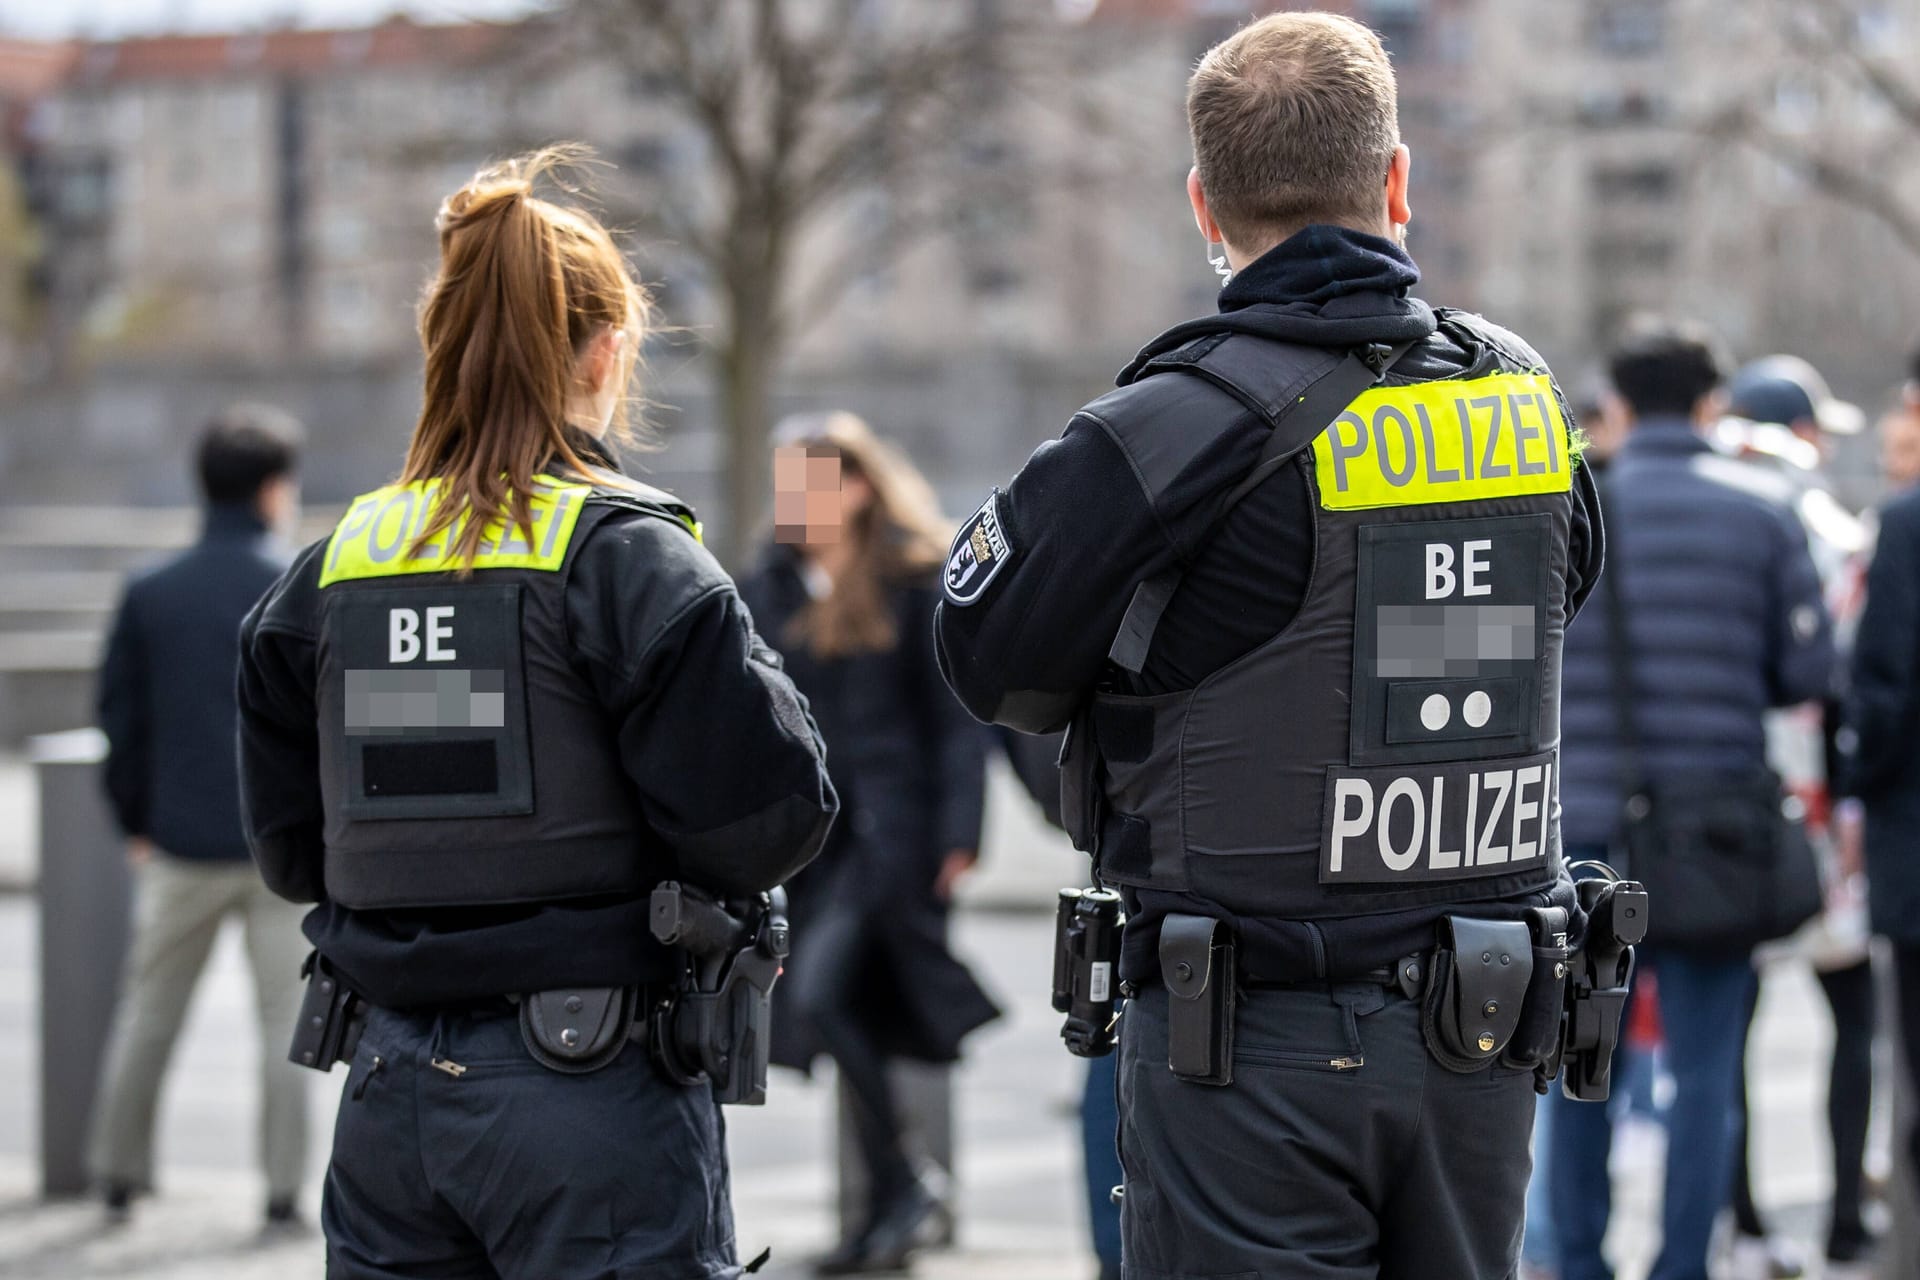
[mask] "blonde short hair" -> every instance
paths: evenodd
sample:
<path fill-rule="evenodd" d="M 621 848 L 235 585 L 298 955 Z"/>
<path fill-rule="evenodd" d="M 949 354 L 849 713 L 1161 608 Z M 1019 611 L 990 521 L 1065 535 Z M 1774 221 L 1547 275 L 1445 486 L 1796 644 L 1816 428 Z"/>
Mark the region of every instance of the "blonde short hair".
<path fill-rule="evenodd" d="M 1312 222 L 1356 223 L 1367 228 L 1382 219 L 1385 177 L 1399 139 L 1396 82 L 1389 58 L 1374 31 L 1349 18 L 1321 12 L 1284 12 L 1255 21 L 1206 52 L 1188 83 L 1187 113 L 1196 166 L 1210 208 L 1224 235 L 1236 245 L 1249 245 L 1285 236 Z"/>

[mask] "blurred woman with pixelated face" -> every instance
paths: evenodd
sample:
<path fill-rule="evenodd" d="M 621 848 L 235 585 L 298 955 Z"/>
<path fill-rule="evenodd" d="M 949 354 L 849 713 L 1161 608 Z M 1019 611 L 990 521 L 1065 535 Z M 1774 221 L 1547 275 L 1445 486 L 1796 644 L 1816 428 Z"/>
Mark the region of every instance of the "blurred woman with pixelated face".
<path fill-rule="evenodd" d="M 975 859 L 982 817 L 986 736 L 950 695 L 938 671 L 932 645 L 932 617 L 949 531 L 930 486 L 904 457 L 850 413 L 791 417 L 776 431 L 774 539 L 760 567 L 741 586 L 763 635 L 785 655 L 788 672 L 809 700 L 828 747 L 830 772 L 843 798 L 843 816 L 819 862 L 792 885 L 796 943 L 775 1025 L 777 1061 L 805 1070 L 819 1051 L 834 1059 L 852 1102 L 859 1145 L 873 1193 L 861 1226 L 817 1265 L 824 1275 L 902 1264 L 939 1200 L 908 1154 L 887 1068 L 896 1057 L 951 1063 L 965 1035 L 997 1014 L 992 1003 L 946 946 L 946 914 L 953 888 Z"/>

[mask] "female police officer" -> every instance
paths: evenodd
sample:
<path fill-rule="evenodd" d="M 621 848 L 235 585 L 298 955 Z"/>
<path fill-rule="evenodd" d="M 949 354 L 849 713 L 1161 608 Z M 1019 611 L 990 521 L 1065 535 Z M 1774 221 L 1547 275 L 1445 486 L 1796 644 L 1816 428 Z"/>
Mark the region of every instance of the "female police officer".
<path fill-rule="evenodd" d="M 549 150 L 487 169 L 446 200 L 439 214 L 441 264 L 422 309 L 425 403 L 398 482 L 354 501 L 332 537 L 309 548 L 245 622 L 240 684 L 243 791 L 251 846 L 269 886 L 288 898 L 317 904 L 304 925 L 327 974 L 370 1006 L 339 1113 L 323 1208 L 330 1276 L 737 1276 L 722 1125 L 711 1090 L 670 1083 L 636 1042 L 588 1074 L 551 1071 L 529 1055 L 510 996 L 572 988 L 624 988 L 649 1001 L 672 976 L 672 956 L 649 937 L 648 891 L 671 876 L 729 895 L 772 888 L 815 855 L 837 807 L 810 715 L 677 501 L 619 476 L 601 442 L 623 430 L 621 405 L 646 320 L 646 302 L 604 229 L 586 212 L 533 197 L 533 181 L 571 153 Z"/>

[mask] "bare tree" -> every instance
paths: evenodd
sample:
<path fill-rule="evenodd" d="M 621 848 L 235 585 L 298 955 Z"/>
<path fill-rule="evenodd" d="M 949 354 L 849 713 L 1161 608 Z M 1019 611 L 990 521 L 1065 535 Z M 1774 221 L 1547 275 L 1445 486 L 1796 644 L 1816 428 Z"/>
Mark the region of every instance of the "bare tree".
<path fill-rule="evenodd" d="M 1912 59 L 1914 32 L 1902 32 L 1889 4 L 1864 0 L 1762 0 L 1769 26 L 1781 36 L 1781 58 L 1739 79 L 1684 123 L 1706 138 L 1743 143 L 1778 162 L 1821 193 L 1876 217 L 1914 254 L 1920 255 L 1920 187 L 1912 178 L 1912 161 L 1920 150 L 1920 66 Z M 1908 20 L 1920 20 L 1920 7 L 1909 6 Z"/>
<path fill-rule="evenodd" d="M 696 266 L 719 309 L 717 330 L 709 335 L 714 391 L 727 443 L 726 521 L 720 544 L 723 554 L 738 556 L 762 509 L 772 382 L 798 317 L 820 315 L 857 276 L 861 260 L 896 251 L 940 217 L 957 181 L 980 181 L 982 166 L 967 161 L 981 146 L 982 126 L 1033 65 L 1035 22 L 998 12 L 996 4 L 851 0 L 574 0 L 583 31 L 632 75 L 697 158 L 692 171 L 633 192 L 637 228 Z M 884 226 L 840 228 L 838 255 L 800 254 L 803 242 L 836 218 L 856 222 L 860 200 L 886 195 Z"/>

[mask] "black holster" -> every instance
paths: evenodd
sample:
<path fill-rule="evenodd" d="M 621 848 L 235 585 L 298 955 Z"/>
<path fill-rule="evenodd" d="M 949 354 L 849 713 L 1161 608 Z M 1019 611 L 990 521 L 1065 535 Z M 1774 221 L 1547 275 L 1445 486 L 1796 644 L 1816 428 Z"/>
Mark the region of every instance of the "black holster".
<path fill-rule="evenodd" d="M 1569 961 L 1562 1071 L 1562 1091 L 1574 1100 L 1604 1102 L 1610 1095 L 1611 1067 L 1635 962 L 1635 946 L 1645 939 L 1649 898 L 1639 882 L 1619 880 L 1609 868 L 1601 867 L 1606 875 L 1577 880 L 1574 887 L 1587 917 L 1586 933 L 1578 953 Z"/>
<path fill-rule="evenodd" d="M 1063 739 L 1058 763 L 1061 793 L 1061 822 L 1075 848 L 1098 858 L 1097 842 L 1103 825 L 1105 807 L 1104 772 L 1093 723 L 1092 706 L 1090 700 L 1072 719 Z"/>
<path fill-rule="evenodd" d="M 683 950 L 686 965 L 676 995 L 656 1005 L 650 1015 L 650 1034 L 655 1061 L 669 1078 L 683 1084 L 709 1083 L 721 1104 L 761 1105 L 765 1100 L 771 1050 L 770 995 L 791 947 L 784 891 L 778 888 L 744 904 L 738 912 L 687 886 L 669 882 L 655 889 L 650 906 L 652 932 L 659 941 Z"/>
<path fill-rule="evenodd" d="M 1226 923 L 1212 918 L 1170 913 L 1162 921 L 1159 950 L 1162 977 L 1169 993 L 1169 1068 L 1181 1079 L 1200 1084 L 1225 1085 L 1232 1081 L 1237 981 L 1235 944 Z"/>
<path fill-rule="evenodd" d="M 327 1073 L 336 1062 L 351 1061 L 365 1024 L 367 1007 L 363 999 L 343 984 L 325 957 L 314 951 L 305 959 L 300 973 L 307 981 L 288 1054 L 291 1063 Z"/>
<path fill-rule="evenodd" d="M 1442 1066 L 1457 1073 L 1476 1072 L 1496 1060 L 1511 1043 L 1522 1020 L 1534 971 L 1534 951 L 1528 925 L 1522 921 L 1497 921 L 1450 915 L 1440 922 L 1440 944 L 1432 960 L 1423 1006 L 1422 1028 L 1429 1050 Z"/>

